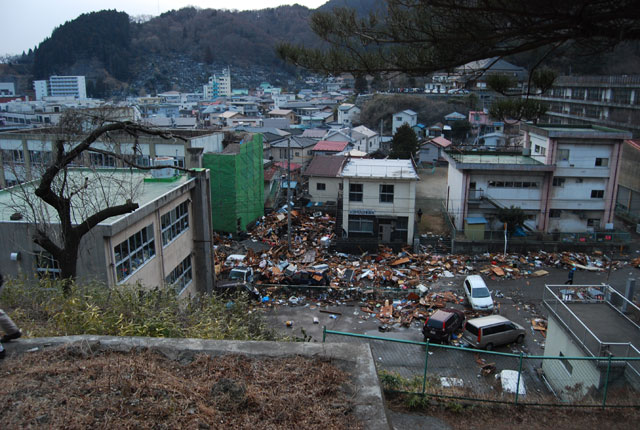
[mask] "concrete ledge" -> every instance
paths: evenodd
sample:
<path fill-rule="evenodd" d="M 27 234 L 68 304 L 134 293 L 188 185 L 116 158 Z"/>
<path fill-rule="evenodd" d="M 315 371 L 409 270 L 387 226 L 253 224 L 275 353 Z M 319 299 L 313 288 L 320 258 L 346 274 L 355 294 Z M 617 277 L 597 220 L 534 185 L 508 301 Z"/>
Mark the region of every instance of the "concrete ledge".
<path fill-rule="evenodd" d="M 232 354 L 239 354 L 255 358 L 266 357 L 272 358 L 299 355 L 310 358 L 331 359 L 336 366 L 350 375 L 355 391 L 353 398 L 355 415 L 366 429 L 385 430 L 391 428 L 386 412 L 374 362 L 369 345 L 364 343 L 307 343 L 283 342 L 227 341 L 195 339 L 179 339 L 80 335 L 74 336 L 23 339 L 4 344 L 9 357 L 16 355 L 69 345 L 85 345 L 94 350 L 112 350 L 126 352 L 141 348 L 147 348 L 158 351 L 170 359 L 180 361 L 190 361 L 195 354 L 203 353 L 213 356 Z"/>

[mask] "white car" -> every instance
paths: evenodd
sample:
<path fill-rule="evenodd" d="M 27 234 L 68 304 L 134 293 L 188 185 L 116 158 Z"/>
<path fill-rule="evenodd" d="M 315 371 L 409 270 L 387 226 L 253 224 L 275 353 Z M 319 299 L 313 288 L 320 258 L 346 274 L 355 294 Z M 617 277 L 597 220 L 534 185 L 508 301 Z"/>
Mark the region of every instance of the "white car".
<path fill-rule="evenodd" d="M 480 275 L 472 275 L 465 278 L 463 289 L 466 297 L 473 310 L 485 311 L 489 311 L 493 310 L 494 305 L 492 296 L 484 281 Z"/>

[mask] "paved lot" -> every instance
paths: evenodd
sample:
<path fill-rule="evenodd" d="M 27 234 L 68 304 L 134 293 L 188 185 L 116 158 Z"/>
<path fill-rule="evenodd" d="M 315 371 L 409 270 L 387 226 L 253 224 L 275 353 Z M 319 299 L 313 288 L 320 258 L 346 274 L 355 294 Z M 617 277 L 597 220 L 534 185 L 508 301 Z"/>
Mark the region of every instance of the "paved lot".
<path fill-rule="evenodd" d="M 266 313 L 268 320 L 278 332 L 292 336 L 302 337 L 304 332 L 314 342 L 323 342 L 323 327 L 331 330 L 422 342 L 421 323 L 415 321 L 410 328 L 393 325 L 390 331 L 382 332 L 378 330 L 381 325 L 378 319 L 360 311 L 360 301 L 347 299 L 332 306 L 320 307 L 317 301 L 308 298 L 303 306 L 275 306 Z M 369 341 L 379 369 L 393 371 L 407 377 L 422 376 L 427 359 L 429 377 L 454 377 L 464 380 L 466 388 L 472 388 L 475 393 L 495 395 L 496 386 L 495 379 L 481 377 L 477 359 L 482 356 L 476 350 L 454 351 L 432 346 L 427 357 L 422 346 L 382 341 Z M 485 278 L 487 284 L 497 298 L 500 314 L 522 325 L 528 331 L 523 345 L 514 344 L 496 348 L 496 351 L 532 355 L 543 355 L 545 338 L 531 328 L 531 319 L 540 316 L 546 316 L 541 306 L 542 294 L 545 284 L 562 284 L 567 278 L 567 270 L 551 269 L 546 277 L 512 280 Z M 532 360 L 524 360 L 525 382 L 529 392 L 547 393 L 544 384 L 538 375 L 539 362 Z M 640 277 L 640 270 L 628 267 L 612 272 L 609 276 L 609 283 L 622 292 L 628 276 Z M 453 291 L 462 296 L 462 276 L 446 278 L 430 285 L 431 291 Z M 596 273 L 578 271 L 575 277 L 575 284 L 599 284 L 607 281 L 607 272 Z M 491 355 L 483 358 L 495 364 L 497 371 L 518 368 L 518 359 Z M 364 342 L 368 341 L 358 338 L 330 335 L 326 337 L 326 342 Z M 292 321 L 292 327 L 286 327 L 286 321 Z M 463 309 L 463 305 L 457 304 L 452 306 Z M 318 323 L 314 325 L 314 317 L 318 319 Z"/>

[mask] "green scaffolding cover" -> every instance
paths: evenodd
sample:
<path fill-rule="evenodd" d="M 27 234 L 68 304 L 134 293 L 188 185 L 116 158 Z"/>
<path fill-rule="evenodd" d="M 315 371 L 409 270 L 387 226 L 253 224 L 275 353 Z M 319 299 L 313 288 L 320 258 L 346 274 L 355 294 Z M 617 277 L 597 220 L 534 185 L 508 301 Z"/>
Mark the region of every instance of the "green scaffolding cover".
<path fill-rule="evenodd" d="M 210 170 L 211 178 L 211 197 L 213 230 L 229 233 L 236 233 L 239 229 L 246 232 L 246 226 L 264 215 L 264 183 L 262 135 L 254 134 L 252 141 L 241 142 L 238 154 L 229 154 L 207 153 L 203 154 L 203 167 Z"/>

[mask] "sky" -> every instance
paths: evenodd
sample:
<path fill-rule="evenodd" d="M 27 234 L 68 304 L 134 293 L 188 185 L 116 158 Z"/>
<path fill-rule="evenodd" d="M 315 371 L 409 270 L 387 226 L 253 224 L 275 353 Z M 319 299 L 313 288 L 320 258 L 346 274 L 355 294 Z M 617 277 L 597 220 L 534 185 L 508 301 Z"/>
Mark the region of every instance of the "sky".
<path fill-rule="evenodd" d="M 0 56 L 7 55 L 16 55 L 35 47 L 52 33 L 55 28 L 75 18 L 84 13 L 108 9 L 114 9 L 125 12 L 131 16 L 146 15 L 156 16 L 169 10 L 192 6 L 204 9 L 232 9 L 243 10 L 262 9 L 297 3 L 312 8 L 316 8 L 329 0 L 236 0 L 232 1 L 220 0 L 0 0 L 0 13 L 2 24 L 0 24 Z"/>

